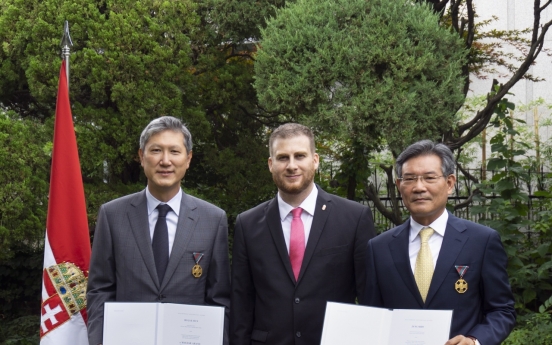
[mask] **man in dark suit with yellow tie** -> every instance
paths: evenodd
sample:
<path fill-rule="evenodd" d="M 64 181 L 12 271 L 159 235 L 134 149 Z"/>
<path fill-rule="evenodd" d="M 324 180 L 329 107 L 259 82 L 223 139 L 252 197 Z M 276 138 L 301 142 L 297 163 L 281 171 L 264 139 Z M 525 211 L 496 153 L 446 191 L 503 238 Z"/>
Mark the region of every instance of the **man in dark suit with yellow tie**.
<path fill-rule="evenodd" d="M 367 252 L 367 279 L 365 299 L 368 305 L 396 309 L 436 309 L 453 310 L 451 337 L 445 345 L 498 345 L 509 335 L 515 324 L 514 301 L 506 271 L 507 258 L 498 233 L 492 229 L 457 217 L 446 211 L 447 196 L 452 192 L 456 182 L 454 157 L 447 146 L 426 140 L 413 144 L 400 154 L 396 161 L 397 185 L 405 205 L 411 215 L 409 220 L 369 241 Z"/>
<path fill-rule="evenodd" d="M 275 198 L 239 215 L 237 219 L 233 244 L 230 343 L 234 345 L 264 344 L 269 345 L 311 345 L 320 344 L 326 301 L 354 303 L 357 297 L 362 301 L 366 276 L 364 257 L 367 240 L 375 235 L 371 211 L 367 206 L 329 194 L 314 184 L 314 176 L 319 163 L 319 158 L 315 151 L 314 137 L 310 129 L 299 124 L 290 123 L 281 126 L 274 130 L 270 136 L 268 165 L 279 192 Z"/>

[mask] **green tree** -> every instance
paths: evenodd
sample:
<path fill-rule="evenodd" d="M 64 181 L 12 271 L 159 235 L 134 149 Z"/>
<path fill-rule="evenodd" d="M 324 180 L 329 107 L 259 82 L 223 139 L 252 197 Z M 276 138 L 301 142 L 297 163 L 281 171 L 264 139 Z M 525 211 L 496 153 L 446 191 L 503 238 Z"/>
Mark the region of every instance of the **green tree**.
<path fill-rule="evenodd" d="M 84 175 L 87 180 L 99 181 L 113 179 L 128 183 L 138 181 L 139 170 L 137 162 L 132 159 L 136 152 L 136 141 L 144 125 L 156 116 L 167 114 L 182 116 L 192 127 L 205 120 L 198 115 L 197 107 L 190 107 L 183 95 L 193 91 L 191 86 L 189 33 L 198 21 L 191 1 L 139 3 L 132 1 L 98 2 L 84 0 L 68 2 L 8 0 L 2 2 L 0 37 L 4 43 L 1 53 L 1 85 L 0 101 L 4 106 L 18 111 L 21 116 L 43 119 L 52 116 L 56 95 L 60 30 L 65 19 L 69 20 L 75 45 L 71 57 L 71 97 L 76 123 L 79 129 L 79 141 Z"/>
<path fill-rule="evenodd" d="M 260 28 L 266 26 L 266 19 L 274 15 L 277 8 L 283 7 L 286 3 L 290 3 L 295 1 L 277 0 L 259 0 L 253 1 L 231 0 L 209 0 L 205 2 L 210 9 L 208 18 L 213 25 L 216 25 L 217 32 L 225 41 L 234 44 L 240 44 L 250 42 L 255 42 L 261 39 Z"/>
<path fill-rule="evenodd" d="M 0 344 L 4 343 L 12 332 L 16 338 L 25 333 L 32 335 L 35 344 L 37 340 L 38 326 L 36 315 L 16 322 L 10 320 L 15 316 L 36 314 L 40 308 L 40 291 L 43 255 L 42 245 L 44 240 L 45 221 L 47 212 L 50 147 L 48 143 L 51 137 L 49 127 L 30 119 L 22 119 L 13 112 L 0 110 L 0 186 L 0 259 Z"/>
<path fill-rule="evenodd" d="M 255 85 L 261 103 L 271 110 L 285 114 L 297 120 L 306 122 L 323 131 L 331 131 L 351 140 L 352 147 L 362 146 L 366 150 L 352 150 L 359 153 L 350 157 L 354 160 L 386 146 L 396 153 L 409 143 L 421 138 L 435 138 L 453 125 L 456 111 L 464 100 L 462 68 L 466 53 L 462 41 L 454 34 L 438 25 L 439 18 L 429 6 L 413 6 L 410 1 L 398 1 L 328 0 L 322 1 L 300 0 L 279 10 L 262 31 L 263 38 L 255 66 L 256 76 Z M 354 174 L 351 182 L 356 185 Z"/>
<path fill-rule="evenodd" d="M 473 117 L 458 121 L 448 130 L 442 133 L 439 139 L 453 150 L 458 150 L 459 156 L 465 144 L 478 137 L 485 129 L 496 114 L 497 109 L 504 98 L 518 81 L 525 78 L 537 81 L 543 79 L 529 74 L 529 69 L 543 51 L 547 33 L 552 25 L 552 20 L 543 21 L 543 14 L 549 9 L 552 2 L 548 1 L 533 0 L 532 4 L 528 2 L 521 6 L 533 14 L 533 22 L 530 28 L 519 30 L 484 30 L 490 21 L 478 21 L 474 0 L 415 0 L 420 3 L 429 3 L 437 14 L 441 14 L 441 23 L 451 28 L 464 42 L 465 47 L 469 52 L 468 58 L 462 69 L 465 77 L 464 84 L 464 94 L 468 93 L 470 85 L 470 77 L 486 78 L 488 73 L 494 73 L 496 67 L 504 67 L 509 71 L 508 80 L 502 84 L 493 79 L 490 83 L 488 92 L 482 105 L 477 108 Z M 372 200 L 379 211 L 397 224 L 401 221 L 401 217 L 390 217 L 400 213 L 397 201 L 392 201 L 393 209 L 388 209 L 381 201 L 370 183 L 366 183 L 365 195 Z M 460 170 L 467 180 L 475 183 L 479 182 L 475 176 L 471 175 L 463 168 L 462 164 L 458 164 Z M 392 168 L 388 165 L 381 165 L 390 177 Z M 505 47 L 513 47 L 517 48 L 517 53 L 511 53 L 506 51 Z M 458 206 L 464 207 L 472 201 L 472 194 L 466 203 Z M 389 194 L 393 195 L 394 191 L 389 188 Z"/>
<path fill-rule="evenodd" d="M 97 212 L 97 205 L 109 198 L 143 188 L 145 181 L 137 159 L 138 139 L 142 128 L 153 118 L 167 114 L 183 118 L 193 134 L 195 143 L 192 165 L 185 182 L 187 188 L 236 213 L 247 208 L 254 199 L 263 198 L 273 190 L 267 188 L 266 153 L 262 148 L 264 124 L 257 117 L 256 97 L 252 86 L 252 61 L 247 52 L 240 54 L 213 28 L 210 12 L 215 9 L 189 1 L 167 2 L 103 1 L 79 0 L 71 2 L 5 0 L 0 5 L 0 37 L 4 43 L 0 52 L 0 104 L 16 111 L 22 116 L 44 120 L 52 117 L 57 83 L 56 76 L 60 61 L 57 55 L 61 28 L 65 19 L 69 20 L 74 45 L 71 57 L 71 96 L 84 178 L 87 185 L 87 198 L 92 192 L 93 208 L 89 208 L 90 215 Z"/>
<path fill-rule="evenodd" d="M 17 115 L 10 111 L 8 112 L 0 111 L 0 175 L 0 225 L 0 262 L 10 258 L 15 254 L 12 249 L 15 245 L 39 249 L 44 238 L 45 216 L 47 209 L 48 185 L 50 154 L 47 144 L 47 132 L 45 126 L 36 121 L 20 119 Z"/>

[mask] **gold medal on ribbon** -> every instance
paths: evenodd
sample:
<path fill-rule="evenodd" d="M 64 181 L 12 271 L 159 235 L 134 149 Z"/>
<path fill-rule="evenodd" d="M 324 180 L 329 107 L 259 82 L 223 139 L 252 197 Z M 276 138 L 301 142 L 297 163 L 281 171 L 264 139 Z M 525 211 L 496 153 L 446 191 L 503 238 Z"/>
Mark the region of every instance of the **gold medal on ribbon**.
<path fill-rule="evenodd" d="M 202 268 L 199 264 L 195 264 L 192 269 L 192 275 L 196 278 L 197 278 L 201 277 L 202 273 Z"/>
<path fill-rule="evenodd" d="M 204 255 L 205 254 L 201 253 L 194 252 L 193 255 L 193 259 L 194 257 L 195 264 L 192 269 L 192 275 L 196 278 L 200 278 L 202 275 L 202 268 L 199 264 Z"/>
<path fill-rule="evenodd" d="M 463 279 L 461 278 L 457 280 L 455 284 L 455 289 L 458 293 L 462 294 L 466 292 L 468 288 L 468 283 Z"/>
<path fill-rule="evenodd" d="M 470 266 L 463 266 L 455 265 L 455 267 L 460 277 L 456 282 L 455 285 L 455 289 L 458 293 L 462 294 L 466 292 L 468 289 L 468 283 L 463 278 L 469 267 Z"/>

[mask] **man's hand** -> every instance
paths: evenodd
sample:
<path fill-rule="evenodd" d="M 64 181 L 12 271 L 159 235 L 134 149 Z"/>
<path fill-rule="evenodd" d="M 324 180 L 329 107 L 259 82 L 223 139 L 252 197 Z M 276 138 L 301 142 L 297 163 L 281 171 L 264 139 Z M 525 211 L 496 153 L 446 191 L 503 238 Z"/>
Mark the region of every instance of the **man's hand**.
<path fill-rule="evenodd" d="M 446 345 L 474 345 L 476 344 L 474 340 L 471 338 L 466 337 L 462 335 L 458 335 L 453 338 L 448 340 L 445 344 Z"/>

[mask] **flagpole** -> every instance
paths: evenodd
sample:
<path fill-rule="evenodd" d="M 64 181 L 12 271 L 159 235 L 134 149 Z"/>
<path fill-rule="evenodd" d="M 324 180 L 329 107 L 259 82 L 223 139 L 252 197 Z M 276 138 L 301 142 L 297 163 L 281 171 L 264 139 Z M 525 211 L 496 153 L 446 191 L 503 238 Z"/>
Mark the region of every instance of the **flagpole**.
<path fill-rule="evenodd" d="M 61 46 L 63 60 L 60 67 L 53 137 L 49 195 L 44 248 L 44 257 L 42 283 L 40 331 L 40 345 L 88 345 L 86 302 L 86 291 L 91 251 L 84 189 L 68 89 L 69 61 L 70 48 L 72 44 L 66 20 Z"/>
<path fill-rule="evenodd" d="M 70 71 L 70 59 L 69 59 L 71 47 L 73 46 L 69 31 L 69 25 L 67 19 L 64 24 L 64 32 L 61 41 L 61 47 L 62 51 L 61 55 L 65 63 L 66 71 L 66 75 L 68 91 L 69 91 Z"/>

